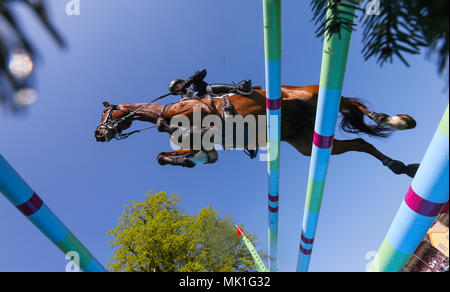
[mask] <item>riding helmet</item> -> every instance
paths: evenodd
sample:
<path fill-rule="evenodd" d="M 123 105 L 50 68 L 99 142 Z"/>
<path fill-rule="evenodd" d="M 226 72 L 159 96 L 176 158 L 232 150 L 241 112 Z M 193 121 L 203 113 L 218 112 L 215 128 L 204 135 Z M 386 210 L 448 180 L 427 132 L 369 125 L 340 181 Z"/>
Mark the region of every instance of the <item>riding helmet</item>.
<path fill-rule="evenodd" d="M 182 79 L 176 79 L 172 81 L 171 81 L 168 88 L 169 90 L 169 91 L 173 93 L 173 95 L 177 95 L 178 94 L 174 93 L 174 89 L 176 85 L 180 83 L 184 83 L 186 81 Z"/>

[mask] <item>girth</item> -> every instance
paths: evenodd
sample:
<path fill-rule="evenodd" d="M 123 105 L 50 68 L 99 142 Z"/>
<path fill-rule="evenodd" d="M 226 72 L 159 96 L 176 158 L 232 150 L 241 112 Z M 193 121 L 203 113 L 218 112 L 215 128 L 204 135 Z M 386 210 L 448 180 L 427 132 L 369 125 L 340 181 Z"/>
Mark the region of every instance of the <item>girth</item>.
<path fill-rule="evenodd" d="M 233 117 L 238 114 L 234 106 L 230 100 L 230 94 L 225 94 L 227 95 L 222 96 L 222 118 L 224 123 L 226 119 L 226 118 L 231 116 L 232 117 Z M 242 151 L 252 159 L 256 158 L 259 148 L 254 149 L 256 150 L 249 150 L 245 149 Z M 225 137 L 223 137 L 223 142 L 225 139 Z"/>

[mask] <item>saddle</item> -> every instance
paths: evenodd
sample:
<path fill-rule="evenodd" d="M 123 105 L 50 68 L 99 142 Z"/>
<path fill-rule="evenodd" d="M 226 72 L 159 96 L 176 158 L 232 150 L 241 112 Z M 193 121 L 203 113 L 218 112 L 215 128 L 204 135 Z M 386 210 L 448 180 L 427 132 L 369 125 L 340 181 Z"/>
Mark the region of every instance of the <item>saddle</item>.
<path fill-rule="evenodd" d="M 233 92 L 220 94 L 209 93 L 201 97 L 200 97 L 191 92 L 192 91 L 188 92 L 187 96 L 179 100 L 182 101 L 193 99 L 211 98 L 216 99 L 221 99 L 225 96 L 230 96 L 235 95 L 240 93 Z M 252 90 L 261 90 L 262 88 L 262 86 L 258 85 L 253 85 L 252 88 Z"/>

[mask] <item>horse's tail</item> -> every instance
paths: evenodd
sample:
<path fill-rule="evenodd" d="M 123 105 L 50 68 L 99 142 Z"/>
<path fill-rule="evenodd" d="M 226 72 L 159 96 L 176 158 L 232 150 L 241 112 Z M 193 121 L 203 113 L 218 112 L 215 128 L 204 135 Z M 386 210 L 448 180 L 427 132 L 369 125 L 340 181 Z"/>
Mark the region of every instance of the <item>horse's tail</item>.
<path fill-rule="evenodd" d="M 378 137 L 385 138 L 389 137 L 393 130 L 390 128 L 380 125 L 369 125 L 364 122 L 364 114 L 370 112 L 365 105 L 361 99 L 353 98 L 344 98 L 343 96 L 341 103 L 339 111 L 341 112 L 342 116 L 340 127 L 343 131 L 354 134 L 365 133 L 369 135 Z"/>

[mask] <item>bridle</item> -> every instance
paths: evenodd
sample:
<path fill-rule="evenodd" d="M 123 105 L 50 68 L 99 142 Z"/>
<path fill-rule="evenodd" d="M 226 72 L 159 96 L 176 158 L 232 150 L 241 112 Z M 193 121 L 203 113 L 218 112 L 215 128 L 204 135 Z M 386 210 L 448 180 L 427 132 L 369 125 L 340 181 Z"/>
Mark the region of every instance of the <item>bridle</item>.
<path fill-rule="evenodd" d="M 118 140 L 123 140 L 136 133 L 139 133 L 143 131 L 151 129 L 157 126 L 152 126 L 138 130 L 126 133 L 121 133 L 118 129 L 121 123 L 128 119 L 132 119 L 138 111 L 156 101 L 183 90 L 182 89 L 166 94 L 156 98 L 149 102 L 141 106 L 122 117 L 113 120 L 113 111 L 118 110 L 125 114 L 126 113 L 116 105 L 110 105 L 108 113 L 106 119 L 96 128 L 115 132 L 112 138 Z M 167 105 L 165 105 L 162 110 L 162 114 L 163 116 L 166 109 L 167 109 Z"/>
<path fill-rule="evenodd" d="M 132 118 L 133 115 L 128 114 L 123 117 L 115 119 L 113 119 L 113 111 L 118 110 L 125 114 L 117 105 L 111 105 L 108 110 L 108 112 L 105 120 L 96 128 L 114 132 L 114 134 L 113 139 L 120 140 L 126 139 L 128 137 L 133 134 L 144 130 L 139 130 L 127 133 L 122 134 L 118 128 L 122 122 L 127 120 L 128 119 Z M 147 129 L 152 128 L 151 126 Z"/>
<path fill-rule="evenodd" d="M 98 129 L 101 129 L 113 131 L 117 131 L 117 127 L 119 126 L 120 120 L 118 119 L 112 119 L 113 113 L 113 111 L 118 110 L 122 112 L 124 112 L 117 107 L 119 106 L 113 105 L 109 105 L 111 106 L 107 109 L 108 111 L 108 113 L 106 119 L 99 125 Z"/>

